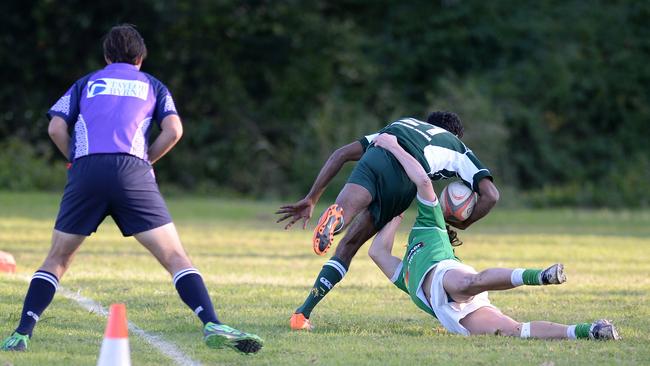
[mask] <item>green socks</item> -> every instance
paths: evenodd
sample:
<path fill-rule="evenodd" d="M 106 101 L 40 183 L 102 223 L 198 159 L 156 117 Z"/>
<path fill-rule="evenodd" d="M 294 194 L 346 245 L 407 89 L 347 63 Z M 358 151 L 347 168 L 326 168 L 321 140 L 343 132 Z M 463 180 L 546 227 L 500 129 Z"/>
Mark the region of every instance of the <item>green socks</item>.
<path fill-rule="evenodd" d="M 542 285 L 541 275 L 544 270 L 532 269 L 527 269 L 517 268 L 519 269 L 514 269 L 511 275 L 511 282 L 513 286 L 530 285 Z"/>
<path fill-rule="evenodd" d="M 542 285 L 541 278 L 541 276 L 542 270 L 526 269 L 525 269 L 522 275 L 524 284 L 527 285 Z"/>
<path fill-rule="evenodd" d="M 575 332 L 576 338 L 581 339 L 585 339 L 589 338 L 590 328 L 591 330 L 591 324 L 589 323 L 580 323 L 575 325 Z"/>
<path fill-rule="evenodd" d="M 308 296 L 302 306 L 297 309 L 295 313 L 301 313 L 308 319 L 313 309 L 327 294 L 346 274 L 348 266 L 337 257 L 333 256 L 329 261 L 324 264 Z"/>

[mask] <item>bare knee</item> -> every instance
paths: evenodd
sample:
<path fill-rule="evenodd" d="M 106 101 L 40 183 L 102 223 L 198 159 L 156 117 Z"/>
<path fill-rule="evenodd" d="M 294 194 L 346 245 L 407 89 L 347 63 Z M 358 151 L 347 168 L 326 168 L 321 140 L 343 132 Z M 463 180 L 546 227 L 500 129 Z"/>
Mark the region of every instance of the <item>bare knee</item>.
<path fill-rule="evenodd" d="M 40 269 L 54 274 L 60 279 L 69 267 L 73 259 L 74 253 L 67 252 L 51 251 L 46 258 L 43 263 Z"/>
<path fill-rule="evenodd" d="M 44 262 L 44 264 L 60 266 L 67 268 L 70 264 L 73 256 L 72 253 L 49 253 Z"/>
<path fill-rule="evenodd" d="M 170 251 L 162 258 L 160 260 L 161 265 L 172 275 L 183 269 L 194 267 L 191 261 L 184 251 Z"/>
<path fill-rule="evenodd" d="M 480 279 L 478 274 L 472 274 L 468 273 L 463 275 L 456 285 L 457 291 L 461 293 L 466 295 L 470 294 L 472 290 L 476 287 L 477 283 L 479 283 Z"/>
<path fill-rule="evenodd" d="M 516 323 L 501 325 L 503 326 L 497 327 L 500 329 L 497 329 L 495 334 L 500 335 L 514 337 L 519 337 L 521 334 L 521 330 L 523 323 L 522 323 L 514 322 Z"/>
<path fill-rule="evenodd" d="M 479 326 L 471 328 L 467 328 L 471 335 L 494 335 L 499 336 L 520 337 L 521 331 L 522 323 L 516 323 L 510 324 L 503 322 L 496 322 L 494 323 L 490 322 L 487 324 L 482 324 Z M 462 320 L 460 324 L 463 324 Z"/>

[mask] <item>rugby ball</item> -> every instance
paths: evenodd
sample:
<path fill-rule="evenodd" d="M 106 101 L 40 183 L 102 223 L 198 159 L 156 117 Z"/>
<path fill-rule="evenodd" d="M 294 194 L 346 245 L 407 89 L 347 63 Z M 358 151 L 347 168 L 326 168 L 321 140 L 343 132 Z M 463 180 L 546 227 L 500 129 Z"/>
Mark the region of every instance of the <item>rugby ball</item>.
<path fill-rule="evenodd" d="M 473 212 L 477 199 L 477 194 L 460 181 L 456 181 L 447 185 L 442 192 L 440 198 L 441 209 L 446 220 L 465 221 Z"/>

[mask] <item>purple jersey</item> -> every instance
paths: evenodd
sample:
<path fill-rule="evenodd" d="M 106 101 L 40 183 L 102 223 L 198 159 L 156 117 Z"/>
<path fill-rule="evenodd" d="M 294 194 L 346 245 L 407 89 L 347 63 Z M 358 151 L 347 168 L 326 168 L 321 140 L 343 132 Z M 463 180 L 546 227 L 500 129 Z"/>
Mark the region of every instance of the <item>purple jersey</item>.
<path fill-rule="evenodd" d="M 122 63 L 114 63 L 108 65 L 103 69 L 85 76 L 77 81 L 50 109 L 47 114 L 50 119 L 54 116 L 62 117 L 70 127 L 74 123 L 74 130 L 70 147 L 70 160 L 73 161 L 87 155 L 109 153 L 126 153 L 147 161 L 148 139 L 152 119 L 159 124 L 168 115 L 177 114 L 173 99 L 167 88 L 159 81 L 150 75 L 139 71 L 134 65 Z"/>

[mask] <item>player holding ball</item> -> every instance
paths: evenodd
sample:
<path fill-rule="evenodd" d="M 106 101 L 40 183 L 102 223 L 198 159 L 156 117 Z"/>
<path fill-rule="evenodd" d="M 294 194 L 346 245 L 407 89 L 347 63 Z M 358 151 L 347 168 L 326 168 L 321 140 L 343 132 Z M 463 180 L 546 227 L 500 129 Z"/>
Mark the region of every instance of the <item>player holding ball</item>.
<path fill-rule="evenodd" d="M 566 281 L 562 264 L 555 264 L 544 270 L 534 269 L 522 269 L 490 268 L 478 273 L 471 267 L 462 263 L 456 258 L 445 229 L 445 220 L 430 179 L 420 164 L 399 145 L 395 136 L 382 134 L 374 140 L 376 146 L 381 147 L 392 153 L 404 168 L 410 180 L 416 185 L 418 214 L 409 236 L 407 249 L 402 260 L 391 255 L 396 231 L 402 219 L 397 216 L 377 234 L 369 251 L 371 258 L 396 287 L 407 293 L 419 308 L 438 319 L 449 332 L 464 335 L 492 334 L 525 338 L 556 339 L 572 339 L 581 338 L 599 340 L 619 340 L 617 329 L 608 321 L 603 319 L 590 323 L 566 325 L 544 321 L 518 322 L 501 312 L 488 299 L 488 290 L 505 290 L 524 285 L 559 285 Z"/>
<path fill-rule="evenodd" d="M 323 166 L 307 196 L 294 204 L 281 207 L 277 214 L 283 215 L 278 221 L 288 220 L 287 229 L 300 220 L 304 220 L 303 229 L 311 217 L 315 205 L 331 180 L 347 161 L 358 161 L 347 182 L 332 205 L 321 216 L 315 229 L 312 242 L 314 251 L 323 256 L 332 243 L 334 235 L 341 232 L 349 225 L 346 234 L 339 243 L 333 256 L 324 264 L 303 304 L 295 311 L 290 320 L 290 327 L 294 330 L 311 330 L 313 326 L 309 317 L 314 308 L 347 273 L 352 259 L 360 247 L 394 218 L 409 207 L 416 194 L 416 188 L 395 158 L 383 148 L 374 146 L 373 141 L 380 133 L 387 133 L 396 136 L 399 142 L 422 166 L 432 180 L 459 177 L 479 195 L 470 217 L 461 222 L 455 221 L 451 224 L 462 230 L 486 215 L 500 198 L 490 172 L 461 140 L 464 130 L 459 117 L 455 113 L 438 111 L 430 114 L 426 122 L 411 118 L 403 118 L 391 123 L 376 133 L 361 138 L 336 150 Z M 452 243 L 459 244 L 454 231 L 450 231 Z"/>

